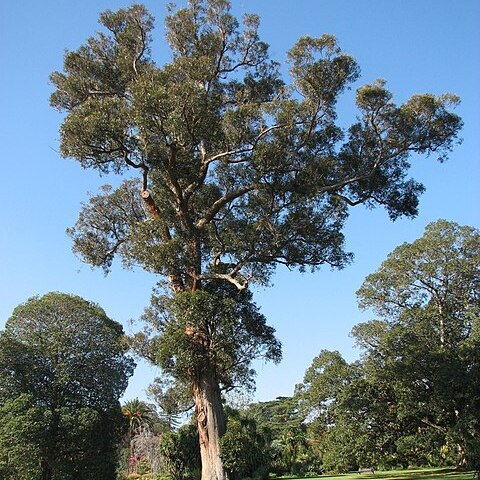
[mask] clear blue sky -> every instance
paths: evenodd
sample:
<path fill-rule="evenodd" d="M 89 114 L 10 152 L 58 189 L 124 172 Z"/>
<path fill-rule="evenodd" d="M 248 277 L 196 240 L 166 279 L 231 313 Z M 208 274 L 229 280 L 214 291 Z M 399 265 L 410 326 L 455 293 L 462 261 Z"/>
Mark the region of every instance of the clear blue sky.
<path fill-rule="evenodd" d="M 271 288 L 256 292 L 256 299 L 284 346 L 284 359 L 279 366 L 257 364 L 257 400 L 266 400 L 293 393 L 294 385 L 302 380 L 305 370 L 321 349 L 338 350 L 350 361 L 359 356 L 348 335 L 353 325 L 371 317 L 357 309 L 355 293 L 366 275 L 376 270 L 380 263 L 395 246 L 419 237 L 429 222 L 442 218 L 479 227 L 480 188 L 480 0 L 423 0 L 232 0 L 235 12 L 255 12 L 261 14 L 263 39 L 270 44 L 273 57 L 282 63 L 286 52 L 299 36 L 331 33 L 337 36 L 343 48 L 356 57 L 362 69 L 359 85 L 380 78 L 385 78 L 399 103 L 413 94 L 454 92 L 463 99 L 457 111 L 464 119 L 463 144 L 454 149 L 447 164 L 439 164 L 432 158 L 415 159 L 412 175 L 428 187 L 421 200 L 419 216 L 413 220 L 401 219 L 392 224 L 384 211 L 353 210 L 346 229 L 348 248 L 355 253 L 355 263 L 339 273 L 324 269 L 312 275 L 279 270 Z M 66 291 L 99 303 L 111 317 L 123 323 L 129 332 L 128 320 L 138 317 L 148 302 L 155 279 L 141 271 L 123 271 L 117 266 L 108 277 L 84 265 L 72 253 L 65 229 L 74 224 L 82 201 L 107 180 L 82 169 L 73 160 L 61 159 L 58 153 L 58 130 L 62 116 L 49 107 L 48 99 L 52 89 L 47 78 L 52 71 L 62 69 L 63 50 L 76 48 L 100 27 L 97 22 L 100 11 L 127 6 L 129 2 L 114 0 L 24 0 L 16 2 L 0 0 L 0 163 L 0 329 L 15 307 L 31 296 L 52 291 Z M 160 60 L 166 56 L 163 23 L 166 1 L 150 0 L 145 3 L 158 20 L 153 55 Z M 125 397 L 144 396 L 143 390 L 156 373 L 142 366 L 131 381 Z M 355 118 L 351 92 L 340 102 L 339 110 L 345 126 Z"/>

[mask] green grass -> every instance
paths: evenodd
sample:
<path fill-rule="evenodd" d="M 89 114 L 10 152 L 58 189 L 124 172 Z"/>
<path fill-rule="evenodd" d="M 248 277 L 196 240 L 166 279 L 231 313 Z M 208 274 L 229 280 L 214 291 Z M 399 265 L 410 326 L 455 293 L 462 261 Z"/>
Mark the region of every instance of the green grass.
<path fill-rule="evenodd" d="M 473 480 L 473 472 L 460 472 L 453 468 L 430 468 L 428 469 L 413 469 L 403 470 L 377 471 L 373 474 L 369 473 L 364 473 L 360 474 L 356 473 L 352 473 L 336 475 L 323 475 L 320 477 L 310 478 L 307 480 L 325 480 L 326 478 L 344 480 L 431 480 Z M 282 477 L 282 479 L 293 479 L 296 477 Z"/>

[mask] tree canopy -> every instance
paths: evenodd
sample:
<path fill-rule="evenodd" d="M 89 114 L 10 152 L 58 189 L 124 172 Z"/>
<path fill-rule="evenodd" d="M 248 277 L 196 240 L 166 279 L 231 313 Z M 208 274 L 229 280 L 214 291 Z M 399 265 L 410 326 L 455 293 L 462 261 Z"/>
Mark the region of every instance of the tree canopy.
<path fill-rule="evenodd" d="M 479 233 L 477 229 L 442 220 L 427 225 L 424 236 L 411 243 L 405 243 L 396 248 L 381 265 L 378 271 L 368 276 L 357 293 L 362 308 L 371 308 L 390 324 L 407 322 L 411 313 L 421 310 L 430 315 L 432 319 L 432 341 L 446 348 L 456 348 L 458 342 L 474 334 L 479 313 L 479 295 L 480 277 L 479 273 L 480 251 Z"/>
<path fill-rule="evenodd" d="M 76 226 L 70 230 L 77 251 L 89 263 L 109 269 L 116 253 L 126 265 L 137 264 L 152 272 L 170 277 L 174 291 L 196 288 L 203 279 L 225 279 L 242 288 L 249 282 L 265 282 L 278 262 L 293 267 L 343 266 L 350 258 L 343 250 L 342 228 L 350 204 L 384 205 L 393 219 L 400 215 L 415 215 L 423 186 L 407 177 L 410 153 L 437 153 L 442 157 L 451 148 L 462 121 L 447 109 L 459 101 L 453 96 L 417 95 L 398 107 L 383 80 L 357 89 L 358 122 L 345 132 L 336 125 L 335 101 L 359 76 L 359 67 L 352 57 L 342 52 L 334 36 L 302 37 L 289 53 L 291 85 L 282 80 L 277 63 L 270 59 L 267 46 L 258 36 L 259 18 L 254 15 L 246 15 L 242 26 L 229 12 L 229 3 L 223 0 L 191 1 L 189 7 L 171 13 L 166 20 L 168 42 L 172 52 L 172 61 L 161 67 L 155 64 L 150 51 L 151 15 L 141 5 L 102 14 L 101 20 L 107 31 L 89 39 L 85 45 L 65 56 L 64 73 L 56 72 L 50 77 L 56 89 L 51 98 L 52 106 L 68 112 L 61 129 L 61 154 L 78 159 L 83 167 L 121 174 L 128 169 L 138 169 L 140 180 L 125 180 L 118 189 L 106 188 L 85 205 Z"/>
<path fill-rule="evenodd" d="M 379 379 L 395 378 L 394 391 L 400 405 L 399 415 L 415 416 L 423 429 L 438 430 L 446 445 L 455 450 L 458 463 L 472 462 L 478 455 L 480 445 L 478 441 L 478 411 L 480 398 L 478 394 L 480 358 L 478 354 L 480 337 L 480 233 L 477 229 L 442 220 L 427 225 L 423 236 L 412 243 L 405 243 L 396 248 L 381 265 L 378 271 L 368 276 L 358 292 L 361 307 L 372 307 L 382 319 L 355 326 L 353 333 L 359 344 L 366 348 L 366 365 Z"/>
<path fill-rule="evenodd" d="M 63 71 L 50 75 L 55 88 L 50 104 L 66 114 L 60 132 L 61 155 L 75 158 L 84 167 L 124 175 L 124 181 L 117 187 L 106 186 L 83 205 L 77 224 L 69 230 L 75 250 L 85 261 L 108 272 L 115 256 L 127 267 L 135 265 L 160 276 L 174 309 L 152 336 L 167 334 L 182 318 L 184 332 L 177 331 L 176 342 L 161 341 L 154 360 L 168 366 L 179 381 L 186 381 L 195 400 L 205 478 L 225 478 L 217 444 L 225 429 L 220 387 L 226 380 L 224 363 L 238 355 L 232 349 L 225 354 L 219 345 L 240 348 L 240 343 L 213 340 L 210 319 L 189 317 L 194 305 L 207 301 L 240 305 L 250 301 L 239 294 L 251 284 L 267 284 L 277 265 L 314 270 L 325 264 L 340 269 L 352 259 L 345 250 L 342 230 L 351 205 L 384 206 L 391 218 L 416 215 L 419 196 L 425 187 L 408 176 L 410 154 L 438 154 L 442 160 L 453 146 L 462 122 L 450 109 L 460 101 L 453 95 L 416 95 L 402 105 L 397 105 L 382 79 L 357 89 L 358 120 L 346 131 L 337 125 L 335 107 L 339 95 L 359 78 L 359 67 L 353 58 L 342 51 L 333 35 L 300 38 L 287 54 L 291 77 L 283 79 L 277 62 L 271 59 L 267 44 L 259 38 L 259 16 L 246 14 L 241 22 L 231 15 L 228 0 L 190 0 L 185 8 L 171 9 L 166 19 L 166 38 L 172 57 L 163 65 L 156 64 L 151 49 L 152 16 L 141 4 L 100 15 L 104 30 L 76 50 L 65 54 Z M 262 328 L 248 331 L 256 351 L 273 359 L 273 331 Z M 192 352 L 204 351 L 195 368 L 191 368 Z M 238 290 L 218 287 L 220 281 L 232 285 Z M 222 334 L 229 335 L 236 329 L 226 328 Z M 154 306 L 162 297 L 154 294 Z"/>

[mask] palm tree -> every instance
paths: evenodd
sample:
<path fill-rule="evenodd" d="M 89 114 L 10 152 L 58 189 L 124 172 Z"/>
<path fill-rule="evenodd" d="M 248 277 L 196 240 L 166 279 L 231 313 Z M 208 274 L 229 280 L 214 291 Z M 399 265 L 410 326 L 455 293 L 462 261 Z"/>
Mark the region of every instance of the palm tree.
<path fill-rule="evenodd" d="M 138 459 L 136 459 L 134 437 L 139 433 L 146 428 L 150 428 L 153 422 L 156 413 L 154 407 L 143 401 L 136 398 L 128 401 L 122 406 L 122 413 L 129 423 L 128 435 L 129 441 L 129 473 L 136 473 L 136 467 Z"/>
<path fill-rule="evenodd" d="M 147 426 L 151 426 L 154 420 L 155 412 L 154 407 L 142 400 L 135 398 L 135 399 L 127 401 L 122 408 L 123 415 L 129 420 L 129 435 L 130 433 L 133 437 L 137 431 L 143 427 Z"/>

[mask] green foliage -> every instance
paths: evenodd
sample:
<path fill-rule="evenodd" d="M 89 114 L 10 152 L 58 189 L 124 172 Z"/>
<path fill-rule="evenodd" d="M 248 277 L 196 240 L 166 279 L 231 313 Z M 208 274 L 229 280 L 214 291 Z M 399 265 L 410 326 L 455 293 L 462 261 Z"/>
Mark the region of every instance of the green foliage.
<path fill-rule="evenodd" d="M 290 397 L 279 397 L 275 400 L 250 405 L 245 412 L 257 422 L 257 429 L 270 443 L 269 455 L 271 460 L 271 470 L 279 475 L 292 474 L 301 474 L 321 472 L 321 466 L 312 447 L 306 437 L 303 410 L 299 405 L 298 399 Z"/>
<path fill-rule="evenodd" d="M 357 458 L 365 449 L 365 433 L 362 427 L 362 422 L 358 422 L 352 429 L 351 424 L 356 421 L 348 416 L 345 422 L 343 414 L 345 390 L 354 382 L 359 381 L 358 366 L 348 364 L 339 353 L 323 350 L 313 361 L 311 366 L 307 369 L 302 383 L 296 386 L 295 397 L 298 402 L 299 407 L 307 421 L 307 432 L 311 450 L 321 458 L 322 468 L 326 471 L 331 471 L 341 472 L 350 470 L 359 464 Z M 358 403 L 347 408 L 351 415 L 365 411 L 364 406 Z"/>
<path fill-rule="evenodd" d="M 296 429 L 300 427 L 304 419 L 300 414 L 297 400 L 291 397 L 277 397 L 275 400 L 250 404 L 247 409 L 248 415 L 252 417 L 256 422 L 260 431 L 269 436 L 273 440 L 281 438 L 285 431 L 291 428 Z"/>
<path fill-rule="evenodd" d="M 266 283 L 277 264 L 314 269 L 325 263 L 341 269 L 352 257 L 344 251 L 342 230 L 350 204 L 384 205 L 392 217 L 415 214 L 422 186 L 407 177 L 409 153 L 444 153 L 451 149 L 462 121 L 446 109 L 457 101 L 453 96 L 419 95 L 397 108 L 383 81 L 359 88 L 357 98 L 361 119 L 345 134 L 336 124 L 335 106 L 338 96 L 358 78 L 360 69 L 352 57 L 342 52 L 334 36 L 302 37 L 288 53 L 293 83 L 286 86 L 258 33 L 259 18 L 248 14 L 242 25 L 231 15 L 229 2 L 218 0 L 195 1 L 166 17 L 167 36 L 173 55 L 172 62 L 159 67 L 150 56 L 150 34 L 154 21 L 142 5 L 101 15 L 106 32 L 90 38 L 84 46 L 65 55 L 64 72 L 54 72 L 50 78 L 55 87 L 50 103 L 67 114 L 61 129 L 61 151 L 87 167 L 121 173 L 130 168 L 138 170 L 142 180 L 127 179 L 115 190 L 107 185 L 83 207 L 76 225 L 69 230 L 75 249 L 88 263 L 109 270 L 115 255 L 127 266 L 136 265 L 168 278 L 174 292 L 204 290 L 197 297 L 172 299 L 167 306 L 169 324 L 153 330 L 173 340 L 159 340 L 158 355 L 149 348 L 139 349 L 148 359 L 166 366 L 175 376 L 179 388 L 203 349 L 180 328 L 188 321 L 203 335 L 207 330 L 178 311 L 201 298 L 202 308 L 210 312 L 231 310 L 234 297 L 212 280 L 229 283 L 242 290 L 249 283 Z M 247 361 L 233 348 L 243 344 L 230 338 L 240 330 L 233 325 L 234 313 L 227 324 L 217 314 L 216 341 L 206 340 L 213 346 L 223 334 L 222 345 L 206 356 L 214 356 L 220 384 L 249 383 Z M 261 323 L 256 333 L 247 325 L 240 338 L 259 336 L 268 343 L 259 353 L 276 360 L 280 357 L 261 315 L 248 313 Z M 244 366 L 242 372 L 226 372 L 230 363 Z M 153 296 L 153 310 L 158 309 L 158 296 Z"/>
<path fill-rule="evenodd" d="M 201 291 L 180 293 L 171 298 L 161 299 L 145 312 L 144 319 L 154 333 L 146 332 L 137 335 L 133 342 L 134 348 L 141 352 L 146 352 L 168 374 L 176 380 L 163 391 L 157 390 L 157 400 L 169 410 L 191 402 L 190 384 L 200 378 L 206 369 L 214 369 L 218 381 L 222 389 L 230 389 L 239 384 L 245 388 L 252 387 L 252 380 L 254 373 L 250 366 L 253 359 L 261 357 L 278 362 L 281 356 L 280 344 L 274 336 L 274 329 L 268 326 L 264 317 L 253 302 L 251 292 L 247 290 L 238 291 L 234 286 L 217 281 L 210 281 Z"/>
<path fill-rule="evenodd" d="M 180 285 L 190 285 L 200 278 L 222 278 L 238 284 L 267 281 L 276 263 L 315 268 L 325 263 L 341 268 L 350 258 L 343 250 L 342 229 L 349 204 L 384 205 L 392 217 L 415 214 L 422 185 L 406 179 L 409 152 L 443 154 L 451 149 L 462 121 L 447 109 L 459 101 L 453 96 L 416 95 L 402 106 L 395 106 L 383 80 L 360 88 L 356 97 L 361 119 L 345 134 L 336 124 L 335 106 L 338 96 L 358 78 L 360 69 L 352 57 L 342 52 L 334 36 L 302 37 L 288 53 L 293 85 L 286 85 L 258 34 L 259 18 L 254 15 L 246 15 L 242 26 L 230 13 L 230 3 L 222 0 L 191 1 L 188 7 L 174 11 L 166 19 L 167 37 L 174 57 L 171 62 L 159 67 L 150 56 L 150 33 L 154 22 L 144 7 L 138 5 L 100 16 L 106 32 L 88 39 L 85 45 L 65 55 L 64 72 L 54 72 L 50 78 L 56 89 L 50 98 L 53 106 L 67 113 L 61 131 L 61 154 L 78 159 L 83 166 L 120 173 L 131 167 L 142 174 L 142 188 L 127 180 L 116 193 L 104 192 L 85 207 L 76 227 L 70 230 L 77 252 L 94 264 L 108 269 L 113 255 L 118 253 L 126 264 L 135 263 L 162 275 L 173 275 Z M 148 189 L 158 214 L 145 231 L 146 214 L 140 209 L 139 189 Z M 128 196 L 127 209 L 112 197 Z M 219 262 L 229 268 L 220 273 L 214 268 Z M 107 210 L 96 210 L 94 204 L 103 201 Z"/>
<path fill-rule="evenodd" d="M 155 426 L 159 426 L 160 420 L 155 410 L 154 406 L 136 398 L 126 402 L 122 407 L 122 413 L 129 423 L 129 435 L 134 436 L 137 431 L 142 429 L 142 427 L 147 427 L 152 428 Z"/>
<path fill-rule="evenodd" d="M 256 421 L 247 414 L 229 409 L 227 412 L 227 431 L 220 441 L 221 453 L 222 460 L 231 480 L 247 478 L 265 479 L 268 475 L 270 464 L 270 455 L 268 437 L 258 429 Z"/>
<path fill-rule="evenodd" d="M 163 461 L 164 475 L 171 480 L 198 480 L 200 477 L 200 454 L 198 437 L 198 433 L 194 424 L 190 423 L 181 427 L 175 432 L 171 432 L 164 434 L 161 438 L 159 445 L 159 451 Z"/>
<path fill-rule="evenodd" d="M 442 220 L 427 225 L 424 236 L 410 244 L 406 243 L 396 248 L 382 264 L 377 272 L 368 276 L 358 292 L 359 301 L 361 308 L 373 308 L 384 320 L 397 321 L 399 316 L 411 311 L 417 307 L 427 308 L 436 306 L 437 326 L 436 341 L 445 343 L 453 348 L 457 343 L 475 332 L 474 323 L 479 313 L 475 290 L 478 283 L 478 264 L 480 256 L 480 235 L 477 229 Z M 442 314 L 445 320 L 442 325 Z"/>
<path fill-rule="evenodd" d="M 52 106 L 66 113 L 60 132 L 61 155 L 74 158 L 84 167 L 126 176 L 117 189 L 107 186 L 83 206 L 77 224 L 69 230 L 76 252 L 89 263 L 108 272 L 116 255 L 126 267 L 137 265 L 168 280 L 169 300 L 153 295 L 151 311 L 146 311 L 148 333 L 135 339 L 135 350 L 174 376 L 172 386 L 181 394 L 161 393 L 172 409 L 179 396 L 184 407 L 188 391 L 199 392 L 197 403 L 208 394 L 216 415 L 222 416 L 219 389 L 252 384 L 250 361 L 258 355 L 278 361 L 280 347 L 246 292 L 250 284 L 267 284 L 277 265 L 314 270 L 326 264 L 340 269 L 353 258 L 344 248 L 343 228 L 351 205 L 384 206 L 391 218 L 415 215 L 423 186 L 408 176 L 410 154 L 438 154 L 442 160 L 451 149 L 463 122 L 448 109 L 458 101 L 454 96 L 418 95 L 397 107 L 382 80 L 360 88 L 357 93 L 358 121 L 346 132 L 336 124 L 335 106 L 340 94 L 358 78 L 360 69 L 352 57 L 342 52 L 334 36 L 301 37 L 288 53 L 291 85 L 281 78 L 279 64 L 270 58 L 268 47 L 259 37 L 259 17 L 245 14 L 242 23 L 232 16 L 228 0 L 190 0 L 185 8 L 172 8 L 166 19 L 166 36 L 172 55 L 168 64 L 156 64 L 150 50 L 153 19 L 141 4 L 100 15 L 104 30 L 76 50 L 65 54 L 63 71 L 50 75 L 55 89 L 51 97 Z M 139 181 L 132 180 L 127 170 L 138 171 Z M 236 295 L 220 283 L 240 290 Z M 198 390 L 213 382 L 209 392 Z M 217 442 L 223 431 L 219 431 L 211 441 Z"/>
<path fill-rule="evenodd" d="M 300 406 L 305 416 L 312 418 L 325 417 L 321 420 L 327 425 L 332 422 L 328 415 L 334 408 L 333 403 L 338 397 L 346 383 L 351 379 L 354 373 L 354 367 L 350 366 L 342 357 L 339 352 L 331 352 L 323 349 L 320 354 L 313 360 L 312 364 L 307 370 L 302 384 L 297 385 L 295 394 Z"/>
<path fill-rule="evenodd" d="M 337 352 L 322 351 L 314 360 L 296 394 L 301 409 L 307 414 L 309 438 L 319 452 L 326 470 L 343 471 L 369 465 L 391 468 L 397 466 L 455 464 L 459 466 L 472 465 L 478 455 L 479 363 L 478 351 L 479 300 L 478 296 L 480 253 L 480 233 L 476 229 L 441 220 L 427 226 L 424 236 L 410 244 L 404 244 L 394 250 L 376 273 L 369 275 L 358 292 L 361 306 L 373 308 L 381 318 L 357 325 L 351 331 L 357 342 L 364 350 L 363 359 L 349 366 Z"/>
<path fill-rule="evenodd" d="M 56 407 L 56 401 L 59 397 L 65 406 L 90 406 L 105 410 L 117 406 L 118 399 L 127 386 L 127 380 L 133 369 L 133 361 L 125 356 L 125 346 L 123 342 L 123 330 L 120 324 L 109 319 L 101 308 L 78 297 L 59 293 L 50 293 L 40 297 L 34 297 L 23 304 L 15 308 L 0 337 L 1 347 L 0 360 L 4 376 L 0 390 L 0 398 L 12 398 L 17 392 L 33 393 L 39 402 L 43 402 L 49 406 Z"/>
<path fill-rule="evenodd" d="M 30 395 L 24 394 L 16 398 L 4 403 L 0 407 L 0 412 L 2 420 L 2 426 L 0 432 L 0 469 L 1 477 L 6 479 L 15 478 L 22 480 L 40 478 L 40 466 L 37 460 L 40 456 L 41 451 L 40 446 L 41 442 L 45 440 L 43 432 L 48 428 L 48 415 L 45 415 L 41 408 L 35 406 Z"/>
<path fill-rule="evenodd" d="M 304 428 L 298 427 L 295 428 L 291 427 L 285 429 L 281 439 L 282 451 L 281 459 L 283 468 L 287 473 L 294 474 L 304 473 L 305 466 L 301 465 L 300 452 L 303 451 L 306 444 L 306 440 Z"/>
<path fill-rule="evenodd" d="M 132 374 L 134 364 L 125 354 L 122 326 L 107 317 L 101 308 L 78 297 L 57 293 L 50 293 L 41 297 L 34 297 L 16 308 L 0 336 L 0 409 L 5 420 L 0 427 L 1 466 L 6 471 L 4 478 L 41 478 L 76 479 L 114 478 L 116 445 L 122 433 L 122 420 L 118 399 L 126 387 L 128 377 Z"/>
<path fill-rule="evenodd" d="M 371 336 L 372 326 L 361 324 L 354 329 L 354 334 L 363 346 L 367 345 L 366 366 L 375 377 L 385 380 L 389 377 L 396 380 L 393 385 L 399 419 L 414 417 L 419 432 L 429 435 L 428 428 L 442 433 L 436 441 L 457 446 L 457 460 L 460 464 L 477 455 L 476 433 L 479 427 L 477 414 L 480 398 L 478 394 L 479 344 L 478 336 L 480 307 L 478 296 L 480 253 L 480 232 L 474 228 L 440 220 L 427 226 L 424 236 L 410 244 L 404 244 L 393 251 L 377 272 L 368 276 L 358 293 L 362 307 L 373 307 L 384 319 L 375 323 L 376 334 Z M 411 432 L 418 437 L 418 432 Z"/>

